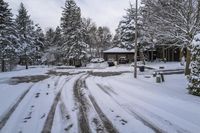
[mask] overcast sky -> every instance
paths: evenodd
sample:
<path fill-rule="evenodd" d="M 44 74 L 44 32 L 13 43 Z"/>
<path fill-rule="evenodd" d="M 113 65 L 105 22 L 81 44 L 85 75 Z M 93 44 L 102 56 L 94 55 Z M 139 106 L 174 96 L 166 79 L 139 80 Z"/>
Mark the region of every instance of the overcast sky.
<path fill-rule="evenodd" d="M 108 26 L 111 30 L 113 34 L 118 24 L 120 19 L 125 13 L 125 9 L 129 7 L 129 2 L 135 3 L 135 0 L 74 0 L 76 1 L 78 6 L 81 7 L 82 15 L 82 17 L 89 17 L 99 26 Z M 60 25 L 60 19 L 62 11 L 61 7 L 63 7 L 65 2 L 65 0 L 6 0 L 4 1 L 8 2 L 14 14 L 16 14 L 19 7 L 20 2 L 23 2 L 28 11 L 31 16 L 31 18 L 35 23 L 39 23 L 42 28 L 45 29 L 48 27 L 53 27 L 53 28 Z"/>

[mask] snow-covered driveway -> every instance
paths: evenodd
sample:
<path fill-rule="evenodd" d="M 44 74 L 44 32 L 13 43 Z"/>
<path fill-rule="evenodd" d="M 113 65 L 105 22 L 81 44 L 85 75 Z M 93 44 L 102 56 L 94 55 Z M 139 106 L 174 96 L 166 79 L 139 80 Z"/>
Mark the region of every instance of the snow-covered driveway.
<path fill-rule="evenodd" d="M 155 83 L 155 79 L 151 76 L 152 72 L 148 70 L 144 73 L 139 73 L 138 79 L 133 78 L 132 68 L 128 66 L 121 66 L 102 69 L 92 69 L 56 68 L 42 68 L 38 69 L 0 74 L 1 83 L 0 84 L 0 132 L 5 133 L 11 133 L 15 132 L 26 133 L 34 133 L 45 132 L 62 133 L 66 132 L 73 133 L 96 133 L 119 133 L 148 133 L 152 132 L 185 133 L 195 133 L 200 130 L 200 98 L 188 94 L 186 89 L 187 85 L 186 78 L 181 74 L 164 76 L 166 82 L 159 84 Z M 24 82 L 17 82 L 15 76 Z M 36 73 L 29 74 L 31 71 Z M 38 75 L 39 80 L 36 79 Z M 13 85 L 13 80 L 15 81 Z"/>

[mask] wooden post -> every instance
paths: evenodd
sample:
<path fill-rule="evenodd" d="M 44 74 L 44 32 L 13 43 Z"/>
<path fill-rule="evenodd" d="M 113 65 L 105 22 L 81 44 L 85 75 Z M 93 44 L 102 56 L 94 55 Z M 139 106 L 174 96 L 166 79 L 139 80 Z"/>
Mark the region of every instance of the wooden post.
<path fill-rule="evenodd" d="M 172 54 L 172 61 L 175 61 L 174 55 L 175 53 L 175 51 L 173 47 Z"/>
<path fill-rule="evenodd" d="M 153 57 L 154 53 L 152 48 L 151 55 L 151 62 L 153 62 Z"/>
<path fill-rule="evenodd" d="M 168 61 L 170 61 L 170 54 L 169 47 L 167 51 L 168 57 Z"/>
<path fill-rule="evenodd" d="M 138 52 L 137 47 L 137 23 L 138 15 L 137 17 L 138 13 L 138 0 L 136 0 L 136 14 L 135 27 L 135 50 L 134 63 L 134 78 L 137 78 L 137 50 Z"/>
<path fill-rule="evenodd" d="M 1 62 L 2 68 L 2 72 L 5 72 L 5 61 L 3 57 L 2 59 L 2 64 Z"/>
<path fill-rule="evenodd" d="M 163 57 L 163 61 L 164 61 L 166 57 L 165 56 L 165 48 L 166 47 L 162 46 Z"/>
<path fill-rule="evenodd" d="M 26 69 L 28 69 L 28 59 L 26 54 L 25 56 L 25 61 Z"/>
<path fill-rule="evenodd" d="M 183 49 L 179 48 L 179 53 L 180 51 L 179 55 L 180 53 L 179 57 L 180 55 L 179 60 L 182 61 L 183 53 Z"/>

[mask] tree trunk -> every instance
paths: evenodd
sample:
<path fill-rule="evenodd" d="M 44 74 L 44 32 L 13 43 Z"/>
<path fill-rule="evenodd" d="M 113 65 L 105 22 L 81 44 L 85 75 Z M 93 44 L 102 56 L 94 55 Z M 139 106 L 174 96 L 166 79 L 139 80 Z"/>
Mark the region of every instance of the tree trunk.
<path fill-rule="evenodd" d="M 183 56 L 183 52 L 184 50 L 180 48 L 179 52 L 180 51 L 179 55 L 180 53 L 180 58 L 179 56 L 180 60 L 179 58 L 180 62 L 181 62 L 184 55 Z"/>
<path fill-rule="evenodd" d="M 166 47 L 162 46 L 162 50 L 163 54 L 162 52 L 163 55 L 161 56 L 164 58 L 162 58 L 164 62 L 166 57 L 165 56 L 165 48 Z"/>
<path fill-rule="evenodd" d="M 2 61 L 1 65 L 2 63 L 2 72 L 5 72 L 5 61 L 3 57 Z"/>
<path fill-rule="evenodd" d="M 25 55 L 25 59 L 26 69 L 28 69 L 28 60 L 27 55 Z"/>
<path fill-rule="evenodd" d="M 154 57 L 153 59 L 154 53 L 153 49 L 151 52 L 151 62 L 153 62 L 153 61 Z"/>
<path fill-rule="evenodd" d="M 191 53 L 189 49 L 187 48 L 186 62 L 185 73 L 185 75 L 189 75 L 190 73 L 190 69 L 189 68 L 191 60 Z"/>
<path fill-rule="evenodd" d="M 174 57 L 175 51 L 173 47 L 172 54 L 172 61 L 175 61 L 175 55 Z"/>

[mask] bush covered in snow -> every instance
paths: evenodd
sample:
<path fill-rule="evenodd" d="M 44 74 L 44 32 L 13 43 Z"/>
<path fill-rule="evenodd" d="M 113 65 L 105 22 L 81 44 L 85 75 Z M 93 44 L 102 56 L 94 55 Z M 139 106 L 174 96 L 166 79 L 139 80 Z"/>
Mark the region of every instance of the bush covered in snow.
<path fill-rule="evenodd" d="M 188 76 L 189 81 L 188 88 L 190 93 L 196 95 L 200 96 L 200 34 L 199 34 L 195 36 L 193 41 L 192 43 L 192 47 L 191 51 L 192 55 L 191 64 L 191 72 L 190 76 Z"/>

